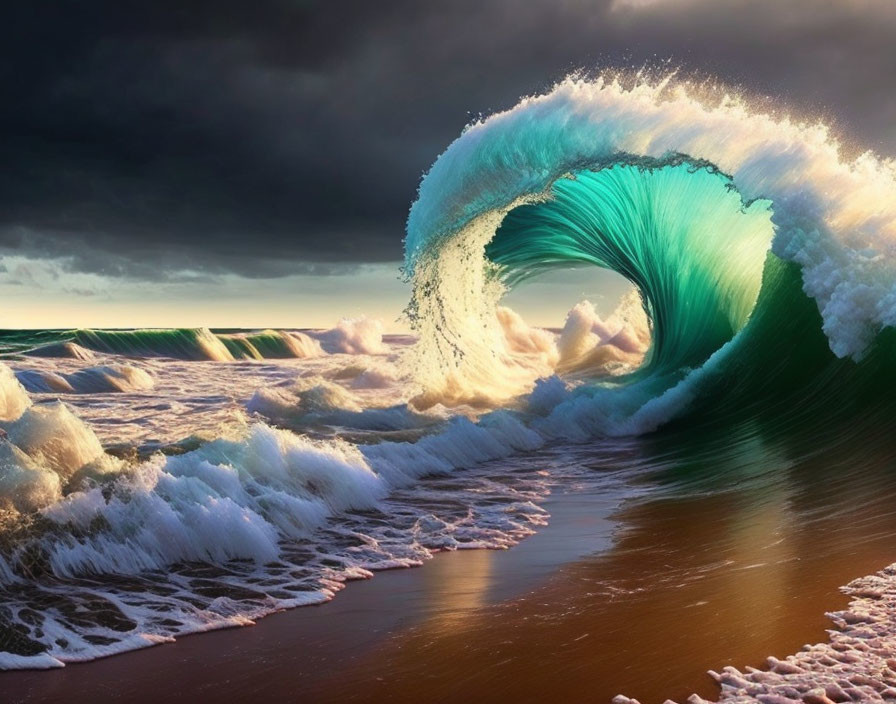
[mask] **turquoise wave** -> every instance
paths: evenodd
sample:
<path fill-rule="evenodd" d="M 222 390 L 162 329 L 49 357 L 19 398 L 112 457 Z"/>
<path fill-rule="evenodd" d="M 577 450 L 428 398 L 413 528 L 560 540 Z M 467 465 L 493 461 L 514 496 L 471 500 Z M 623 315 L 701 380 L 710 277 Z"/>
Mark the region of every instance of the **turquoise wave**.
<path fill-rule="evenodd" d="M 305 358 L 324 354 L 317 340 L 302 332 L 279 330 L 247 331 L 223 330 L 210 330 L 206 328 L 173 328 L 169 329 L 131 329 L 121 330 L 99 329 L 17 331 L 0 331 L 0 351 L 10 354 L 25 354 L 36 356 L 89 358 L 93 352 L 131 357 L 160 357 L 191 361 L 218 361 Z"/>
<path fill-rule="evenodd" d="M 83 329 L 74 331 L 72 338 L 76 344 L 98 352 L 134 357 L 157 356 L 196 361 L 203 360 L 226 361 L 234 357 L 221 339 L 206 328 L 182 328 L 180 329 L 153 329 L 120 331 Z"/>
<path fill-rule="evenodd" d="M 407 315 L 424 340 L 416 367 L 426 403 L 489 396 L 507 401 L 533 390 L 544 418 L 534 421 L 539 430 L 563 436 L 644 433 L 684 418 L 774 414 L 786 408 L 791 417 L 809 404 L 815 411 L 846 413 L 886 403 L 896 370 L 893 341 L 896 322 L 896 173 L 892 164 L 868 154 L 847 162 L 827 128 L 754 112 L 746 100 L 725 95 L 696 99 L 686 84 L 638 80 L 566 80 L 545 96 L 524 99 L 517 107 L 470 126 L 435 163 L 423 180 L 407 224 L 405 272 L 414 289 Z M 585 265 L 615 270 L 639 290 L 652 341 L 641 368 L 612 378 L 605 369 L 593 368 L 590 381 L 543 404 L 542 384 L 507 343 L 495 312 L 504 292 L 544 272 Z"/>
<path fill-rule="evenodd" d="M 763 261 L 773 235 L 768 201 L 756 201 L 745 207 L 725 176 L 708 168 L 684 163 L 673 165 L 618 165 L 599 171 L 581 171 L 554 184 L 550 200 L 518 207 L 507 215 L 486 248 L 486 257 L 500 266 L 503 279 L 511 286 L 551 269 L 587 264 L 614 270 L 632 282 L 640 291 L 653 331 L 653 343 L 639 375 L 672 373 L 699 365 L 743 327 L 753 307 L 761 284 Z"/>

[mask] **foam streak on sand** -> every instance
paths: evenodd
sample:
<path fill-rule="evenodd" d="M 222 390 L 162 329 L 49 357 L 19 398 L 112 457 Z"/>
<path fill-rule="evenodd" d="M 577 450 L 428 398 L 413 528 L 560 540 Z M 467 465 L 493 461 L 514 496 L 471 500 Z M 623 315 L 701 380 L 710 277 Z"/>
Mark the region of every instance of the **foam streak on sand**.
<path fill-rule="evenodd" d="M 718 672 L 709 673 L 719 684 L 722 690 L 718 702 L 729 704 L 832 704 L 842 702 L 883 702 L 896 700 L 896 563 L 878 573 L 855 580 L 843 588 L 844 592 L 853 597 L 847 610 L 828 614 L 836 626 L 830 632 L 830 642 L 804 646 L 801 651 L 782 660 L 769 656 L 765 669 L 748 668 L 743 672 L 729 666 Z M 639 704 L 638 700 L 621 695 L 613 699 L 613 704 Z M 687 701 L 691 704 L 710 704 L 705 699 L 693 694 Z"/>

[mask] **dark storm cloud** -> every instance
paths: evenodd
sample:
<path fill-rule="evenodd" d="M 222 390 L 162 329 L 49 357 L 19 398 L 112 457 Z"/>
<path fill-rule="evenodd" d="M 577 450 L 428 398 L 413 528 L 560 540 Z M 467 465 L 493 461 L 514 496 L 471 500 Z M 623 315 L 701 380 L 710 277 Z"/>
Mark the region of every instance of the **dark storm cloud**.
<path fill-rule="evenodd" d="M 1 29 L 5 58 L 0 67 L 0 154 L 0 250 L 63 260 L 68 269 L 140 278 L 180 269 L 211 274 L 227 271 L 261 277 L 297 272 L 324 273 L 358 262 L 399 259 L 404 219 L 422 172 L 475 114 L 511 107 L 520 95 L 541 91 L 573 69 L 638 65 L 670 59 L 675 66 L 710 74 L 794 106 L 800 112 L 826 115 L 860 143 L 890 155 L 896 150 L 896 16 L 891 2 L 803 0 L 670 0 L 615 2 L 601 0 L 313 2 L 277 0 L 194 2 L 21 2 L 5 10 Z"/>

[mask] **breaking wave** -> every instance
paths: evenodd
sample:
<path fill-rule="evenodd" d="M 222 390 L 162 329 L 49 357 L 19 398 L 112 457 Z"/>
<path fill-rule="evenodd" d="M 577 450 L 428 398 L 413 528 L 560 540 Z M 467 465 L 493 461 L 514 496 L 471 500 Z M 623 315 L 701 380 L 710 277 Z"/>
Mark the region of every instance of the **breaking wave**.
<path fill-rule="evenodd" d="M 131 357 L 155 357 L 194 361 L 213 361 L 222 362 L 245 359 L 254 360 L 270 359 L 311 358 L 327 354 L 383 354 L 385 350 L 382 340 L 383 330 L 381 321 L 364 318 L 344 318 L 333 328 L 326 330 L 292 331 L 288 330 L 266 330 L 254 332 L 215 332 L 207 328 L 111 330 L 82 329 L 57 333 L 58 339 L 21 352 L 27 356 L 78 359 L 90 362 L 99 353 Z"/>
<path fill-rule="evenodd" d="M 849 162 L 827 128 L 754 112 L 746 100 L 717 92 L 709 97 L 672 77 L 659 81 L 620 78 L 566 79 L 547 95 L 525 99 L 512 109 L 472 125 L 438 159 L 423 180 L 408 221 L 405 270 L 414 288 L 408 315 L 420 335 L 417 369 L 423 407 L 441 401 L 499 404 L 532 390 L 546 371 L 537 354 L 521 353 L 508 339 L 499 303 L 506 289 L 551 269 L 590 266 L 612 269 L 628 279 L 640 295 L 650 341 L 642 365 L 619 374 L 617 355 L 594 360 L 587 382 L 559 397 L 536 428 L 568 437 L 649 432 L 684 414 L 708 408 L 741 412 L 745 403 L 763 398 L 776 408 L 824 382 L 829 399 L 859 404 L 872 379 L 893 375 L 891 329 L 896 319 L 896 178 L 893 165 L 867 153 Z M 622 345 L 631 350 L 640 333 Z"/>

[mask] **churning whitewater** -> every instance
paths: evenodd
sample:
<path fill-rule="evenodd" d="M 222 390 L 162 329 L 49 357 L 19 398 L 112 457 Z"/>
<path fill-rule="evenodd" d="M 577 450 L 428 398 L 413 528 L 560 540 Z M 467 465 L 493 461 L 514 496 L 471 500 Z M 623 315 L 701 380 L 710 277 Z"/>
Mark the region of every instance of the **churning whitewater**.
<path fill-rule="evenodd" d="M 0 384 L 0 668 L 53 667 L 159 643 L 189 632 L 245 624 L 272 611 L 329 599 L 345 580 L 369 576 L 371 570 L 420 564 L 438 549 L 509 547 L 548 519 L 539 502 L 557 485 L 577 479 L 624 498 L 633 491 L 625 471 L 598 473 L 584 470 L 578 448 L 691 423 L 774 416 L 786 430 L 806 422 L 800 399 L 814 398 L 814 424 L 887 411 L 895 372 L 892 328 L 896 318 L 896 171 L 870 153 L 848 162 L 826 127 L 752 111 L 748 100 L 678 81 L 605 77 L 566 80 L 547 93 L 469 126 L 426 173 L 408 219 L 405 270 L 413 292 L 407 314 L 416 336 L 385 336 L 375 320 L 345 320 L 329 331 L 53 331 L 7 334 Z M 609 314 L 582 300 L 555 331 L 534 328 L 500 302 L 504 292 L 547 271 L 575 267 L 611 268 L 632 282 L 632 291 Z"/>

